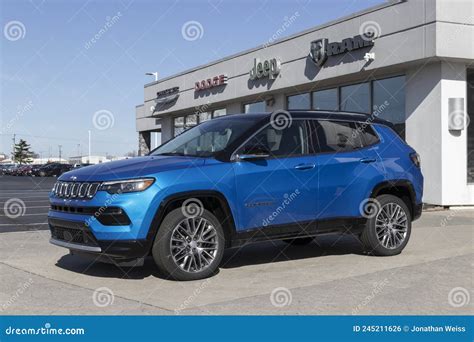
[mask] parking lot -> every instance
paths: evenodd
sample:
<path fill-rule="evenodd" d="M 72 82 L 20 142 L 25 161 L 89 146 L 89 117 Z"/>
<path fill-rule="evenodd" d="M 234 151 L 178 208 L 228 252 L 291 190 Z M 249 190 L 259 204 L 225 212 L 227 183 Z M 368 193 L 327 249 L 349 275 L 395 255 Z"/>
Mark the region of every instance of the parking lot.
<path fill-rule="evenodd" d="M 474 306 L 471 299 L 473 284 L 473 236 L 474 210 L 441 210 L 425 212 L 414 224 L 410 243 L 401 255 L 381 258 L 365 255 L 358 240 L 350 236 L 319 236 L 312 244 L 305 246 L 289 246 L 282 242 L 268 242 L 226 251 L 222 267 L 216 276 L 202 281 L 178 282 L 162 279 L 157 273 L 152 260 L 147 260 L 143 268 L 120 268 L 112 265 L 89 262 L 68 254 L 67 250 L 48 244 L 49 234 L 46 218 L 48 207 L 47 194 L 54 182 L 54 178 L 8 177 L 4 176 L 0 178 L 0 313 L 5 314 L 362 314 L 472 314 Z M 6 211 L 6 203 L 14 203 L 20 203 L 18 218 Z"/>

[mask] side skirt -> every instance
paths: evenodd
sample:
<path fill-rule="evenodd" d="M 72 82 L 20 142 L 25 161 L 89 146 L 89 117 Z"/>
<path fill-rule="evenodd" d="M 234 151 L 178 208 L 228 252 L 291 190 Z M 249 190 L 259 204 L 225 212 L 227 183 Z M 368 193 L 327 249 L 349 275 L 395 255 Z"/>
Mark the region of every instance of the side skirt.
<path fill-rule="evenodd" d="M 352 217 L 347 218 L 327 219 L 314 221 L 302 222 L 284 225 L 276 225 L 256 228 L 249 230 L 234 233 L 231 243 L 231 248 L 240 246 L 251 243 L 266 241 L 288 239 L 311 237 L 328 234 L 360 234 L 362 231 L 366 222 L 366 218 Z"/>

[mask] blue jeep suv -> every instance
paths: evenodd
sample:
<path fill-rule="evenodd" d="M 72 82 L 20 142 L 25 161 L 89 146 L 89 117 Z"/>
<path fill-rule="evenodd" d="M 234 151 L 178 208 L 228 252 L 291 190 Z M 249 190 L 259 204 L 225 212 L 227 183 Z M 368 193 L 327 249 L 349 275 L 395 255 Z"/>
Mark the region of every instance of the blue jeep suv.
<path fill-rule="evenodd" d="M 410 237 L 412 221 L 421 216 L 423 183 L 419 155 L 397 135 L 390 124 L 373 116 L 341 112 L 278 111 L 273 113 L 231 115 L 204 122 L 163 144 L 146 156 L 85 167 L 62 174 L 50 195 L 51 208 L 48 215 L 52 243 L 69 249 L 72 254 L 91 256 L 96 260 L 126 265 L 140 265 L 147 256 L 152 255 L 160 271 L 167 277 L 179 280 L 190 280 L 208 277 L 217 271 L 225 249 L 263 240 L 281 240 L 294 245 L 310 243 L 315 236 L 329 233 L 352 234 L 360 239 L 367 253 L 384 256 L 399 254 L 404 249 Z"/>

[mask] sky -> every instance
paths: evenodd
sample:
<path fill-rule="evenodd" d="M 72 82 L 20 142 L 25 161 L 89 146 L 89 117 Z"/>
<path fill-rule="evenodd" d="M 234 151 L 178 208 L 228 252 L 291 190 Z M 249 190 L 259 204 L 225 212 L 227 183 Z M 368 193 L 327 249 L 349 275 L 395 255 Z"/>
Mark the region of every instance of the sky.
<path fill-rule="evenodd" d="M 63 157 L 86 155 L 88 151 L 88 131 L 91 132 L 91 154 L 119 156 L 138 149 L 138 135 L 135 128 L 135 106 L 143 103 L 144 84 L 155 80 L 144 73 L 158 71 L 160 77 L 166 77 L 183 71 L 265 43 L 280 29 L 287 19 L 296 16 L 281 38 L 381 3 L 383 0 L 201 0 L 154 1 L 150 0 L 87 1 L 69 0 L 0 0 L 0 22 L 2 33 L 0 42 L 0 153 L 11 153 L 13 133 L 17 142 L 21 139 L 27 140 L 33 151 L 44 157 L 58 157 L 60 144 Z"/>

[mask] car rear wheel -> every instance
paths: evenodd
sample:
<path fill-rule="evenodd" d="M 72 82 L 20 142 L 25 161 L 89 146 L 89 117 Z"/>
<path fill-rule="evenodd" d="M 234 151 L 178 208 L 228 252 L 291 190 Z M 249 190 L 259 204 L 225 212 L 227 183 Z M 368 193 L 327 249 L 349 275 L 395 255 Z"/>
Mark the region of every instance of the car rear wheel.
<path fill-rule="evenodd" d="M 371 202 L 374 209 L 369 216 L 360 238 L 364 246 L 366 251 L 374 255 L 383 256 L 387 256 L 399 254 L 406 246 L 410 237 L 411 231 L 411 213 L 404 201 L 396 196 L 390 195 L 381 195 Z"/>
<path fill-rule="evenodd" d="M 152 250 L 153 257 L 158 267 L 165 277 L 177 280 L 194 280 L 206 278 L 214 274 L 217 270 L 223 256 L 225 241 L 223 230 L 218 220 L 212 213 L 207 210 L 202 208 L 197 215 L 188 215 L 185 210 L 179 208 L 170 212 L 164 219 L 157 233 Z"/>

